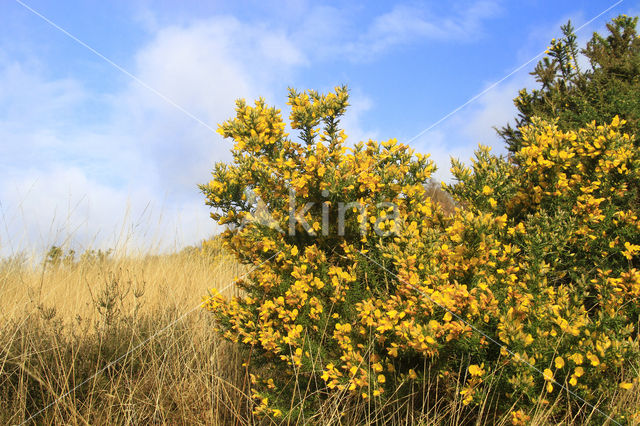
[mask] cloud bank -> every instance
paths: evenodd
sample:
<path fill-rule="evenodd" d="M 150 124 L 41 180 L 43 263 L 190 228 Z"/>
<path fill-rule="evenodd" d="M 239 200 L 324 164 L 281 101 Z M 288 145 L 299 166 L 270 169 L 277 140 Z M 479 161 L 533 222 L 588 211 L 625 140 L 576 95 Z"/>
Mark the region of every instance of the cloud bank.
<path fill-rule="evenodd" d="M 172 101 L 167 102 L 132 79 L 109 93 L 96 93 L 83 84 L 81 78 L 52 78 L 34 53 L 16 61 L 0 52 L 0 184 L 0 256 L 24 250 L 44 250 L 52 244 L 76 248 L 121 248 L 158 251 L 170 250 L 195 243 L 217 231 L 196 185 L 208 181 L 213 162 L 229 160 L 229 143 L 210 130 L 233 114 L 234 99 L 264 97 L 271 103 L 283 106 L 285 85 L 329 53 L 364 61 L 417 39 L 441 40 L 452 37 L 462 41 L 482 31 L 483 22 L 500 11 L 496 2 L 478 1 L 449 15 L 401 4 L 373 18 L 365 31 L 346 30 L 339 38 L 305 26 L 254 24 L 228 15 L 196 20 L 180 25 L 156 27 L 146 43 L 132 55 L 131 73 Z M 452 131 L 463 138 L 465 130 L 476 136 L 482 135 L 490 118 L 512 116 L 499 106 L 507 90 L 486 98 L 471 114 L 462 115 L 432 134 L 428 141 L 415 144 L 420 151 L 432 152 L 441 169 L 448 169 L 448 153 L 468 158 L 469 150 L 461 141 L 459 146 L 450 143 Z M 378 137 L 378 128 L 363 125 L 365 115 L 372 105 L 369 97 L 356 88 L 352 93 L 351 108 L 343 122 L 351 142 Z M 327 6 L 313 6 L 309 16 L 334 17 L 332 25 L 349 27 L 338 9 Z M 200 123 L 177 108 L 175 104 L 197 118 Z M 114 79 L 124 77 L 114 70 Z"/>

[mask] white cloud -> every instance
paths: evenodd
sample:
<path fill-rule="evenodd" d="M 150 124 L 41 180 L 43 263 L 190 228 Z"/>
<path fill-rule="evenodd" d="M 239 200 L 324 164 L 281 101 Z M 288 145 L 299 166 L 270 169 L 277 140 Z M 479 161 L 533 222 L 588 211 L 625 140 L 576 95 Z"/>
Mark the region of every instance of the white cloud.
<path fill-rule="evenodd" d="M 144 248 L 153 242 L 156 249 L 197 242 L 216 230 L 196 184 L 208 181 L 213 162 L 228 159 L 229 143 L 133 80 L 119 91 L 99 100 L 105 119 L 101 122 L 85 123 L 79 118 L 93 95 L 72 79 L 57 80 L 46 78 L 46 70 L 35 61 L 29 63 L 9 62 L 0 62 L 0 163 L 2 176 L 0 187 L 3 221 L 0 225 L 0 254 L 57 244 L 68 240 L 77 247 L 114 245 Z M 133 74 L 213 128 L 232 115 L 235 98 L 271 97 L 277 83 L 306 61 L 305 57 L 284 33 L 241 23 L 233 18 L 222 17 L 158 30 L 153 39 L 136 54 Z"/>
<path fill-rule="evenodd" d="M 304 1 L 293 1 L 285 6 L 278 2 L 271 7 L 278 10 L 277 18 L 298 46 L 307 53 L 308 58 L 316 60 L 346 60 L 356 62 L 378 59 L 383 55 L 395 48 L 426 41 L 451 42 L 474 42 L 484 33 L 483 27 L 486 21 L 501 13 L 500 0 L 464 0 L 442 4 L 431 2 L 405 2 L 393 4 L 387 11 L 371 17 L 367 10 L 372 6 L 366 4 L 342 3 L 338 6 Z"/>
<path fill-rule="evenodd" d="M 3 89 L 0 93 L 0 108 L 3 124 L 11 123 L 26 117 L 36 117 L 42 122 L 54 123 L 53 116 L 54 111 L 66 108 L 81 101 L 84 95 L 81 88 L 73 79 L 65 79 L 48 82 L 38 81 L 37 73 L 32 72 L 32 68 L 38 68 L 39 64 L 35 62 L 26 64 L 15 61 L 7 60 L 0 70 L 0 79 L 3 83 Z"/>
<path fill-rule="evenodd" d="M 131 73 L 205 123 L 205 127 L 133 80 L 116 91 L 98 96 L 73 79 L 50 79 L 45 66 L 35 61 L 11 61 L 0 55 L 0 146 L 2 221 L 0 225 L 0 254 L 27 248 L 41 248 L 68 241 L 77 248 L 114 246 L 165 249 L 195 242 L 216 230 L 196 184 L 207 181 L 213 162 L 229 159 L 229 144 L 209 129 L 232 116 L 235 98 L 264 96 L 271 104 L 284 104 L 284 85 L 312 61 L 337 53 L 355 60 L 385 53 L 391 48 L 420 39 L 468 39 L 481 31 L 482 23 L 499 11 L 495 2 L 477 1 L 448 15 L 400 5 L 374 19 L 369 28 L 358 38 L 359 29 L 339 9 L 326 6 L 301 7 L 288 22 L 272 26 L 248 24 L 228 15 L 162 27 L 151 15 L 145 18 L 152 31 L 150 41 L 135 53 Z M 354 88 L 349 109 L 343 123 L 351 143 L 379 136 L 362 125 L 364 115 L 371 106 L 371 99 Z M 101 122 L 83 120 L 90 108 L 103 111 Z M 434 150 L 438 156 L 459 152 L 443 145 Z M 305 21 L 292 19 L 298 12 L 311 10 Z M 357 38 L 357 43 L 347 43 L 348 37 Z M 329 23 L 329 27 L 317 26 L 317 22 Z M 294 21 L 305 25 L 290 26 Z"/>
<path fill-rule="evenodd" d="M 347 45 L 348 54 L 354 58 L 365 59 L 389 50 L 394 47 L 407 44 L 419 40 L 473 41 L 478 39 L 478 35 L 482 33 L 482 25 L 484 21 L 496 15 L 501 10 L 496 1 L 475 1 L 470 4 L 458 4 L 451 15 L 439 14 L 425 7 L 421 7 L 411 4 L 404 4 L 396 5 L 391 11 L 375 18 L 366 32 L 361 35 L 357 42 Z"/>
<path fill-rule="evenodd" d="M 41 251 L 52 245 L 66 245 L 77 249 L 96 248 L 138 249 L 143 251 L 173 248 L 201 239 L 214 231 L 215 226 L 208 218 L 201 202 L 183 202 L 179 210 L 168 206 L 162 206 L 157 194 L 150 187 L 140 186 L 124 190 L 89 179 L 84 170 L 77 168 L 65 168 L 58 166 L 48 171 L 34 169 L 28 170 L 1 185 L 3 222 L 2 248 L 5 254 L 27 248 Z"/>

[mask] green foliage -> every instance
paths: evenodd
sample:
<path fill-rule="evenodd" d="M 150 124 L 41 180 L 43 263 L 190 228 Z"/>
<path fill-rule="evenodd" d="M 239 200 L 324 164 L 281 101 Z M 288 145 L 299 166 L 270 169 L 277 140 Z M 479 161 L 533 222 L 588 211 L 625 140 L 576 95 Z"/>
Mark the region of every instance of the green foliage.
<path fill-rule="evenodd" d="M 52 245 L 47 252 L 44 259 L 44 264 L 48 266 L 56 268 L 63 265 L 66 267 L 74 267 L 80 264 L 84 266 L 103 264 L 113 255 L 113 249 L 101 250 L 103 249 L 94 250 L 92 249 L 84 251 L 78 258 L 76 251 L 72 249 L 64 250 L 61 246 Z"/>
<path fill-rule="evenodd" d="M 505 141 L 510 152 L 517 152 L 522 145 L 522 136 L 518 129 L 531 124 L 534 116 L 549 120 L 558 119 L 558 126 L 563 130 L 576 130 L 593 121 L 599 124 L 607 123 L 616 115 L 627 121 L 623 131 L 637 136 L 640 126 L 640 39 L 635 28 L 639 19 L 621 15 L 606 25 L 609 33 L 605 38 L 595 32 L 583 50 L 579 49 L 576 35 L 570 22 L 562 27 L 563 36 L 560 40 L 553 39 L 545 57 L 537 65 L 532 73 L 541 87 L 529 91 L 523 88 L 513 102 L 518 110 L 515 129 L 508 125 L 498 131 Z M 585 70 L 580 69 L 579 57 L 581 53 L 589 61 L 589 65 Z"/>
<path fill-rule="evenodd" d="M 45 262 L 54 266 L 58 266 L 60 264 L 64 254 L 63 249 L 57 246 L 54 245 L 50 247 L 50 248 L 46 255 Z"/>
<path fill-rule="evenodd" d="M 82 253 L 81 257 L 78 263 L 85 265 L 96 265 L 103 264 L 109 260 L 113 254 L 113 249 L 102 250 L 102 249 L 95 250 L 91 249 L 86 251 Z"/>

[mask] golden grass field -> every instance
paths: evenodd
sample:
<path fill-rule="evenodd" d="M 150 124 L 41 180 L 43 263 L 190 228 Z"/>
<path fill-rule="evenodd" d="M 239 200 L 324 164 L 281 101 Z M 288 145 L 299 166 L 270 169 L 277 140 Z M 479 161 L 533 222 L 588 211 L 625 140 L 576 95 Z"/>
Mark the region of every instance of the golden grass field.
<path fill-rule="evenodd" d="M 4 260 L 0 268 L 0 398 L 0 424 L 148 424 L 210 424 L 247 423 L 246 408 L 235 384 L 241 383 L 233 352 L 214 338 L 209 314 L 199 307 L 200 298 L 206 295 L 209 288 L 226 288 L 244 269 L 228 255 L 203 256 L 193 252 L 158 256 L 112 256 L 105 260 L 83 259 L 71 264 L 28 265 Z"/>
<path fill-rule="evenodd" d="M 234 290 L 228 285 L 247 270 L 221 249 L 205 254 L 196 249 L 170 255 L 113 255 L 101 260 L 96 256 L 82 258 L 74 262 L 34 263 L 4 260 L 0 267 L 0 424 L 181 424 L 188 425 L 203 424 L 239 425 L 261 423 L 251 415 L 247 375 L 233 347 L 216 339 L 212 330 L 211 315 L 200 307 L 200 301 L 209 288 L 225 289 L 223 294 L 232 295 Z M 497 416 L 489 411 L 471 420 L 467 418 L 461 400 L 441 401 L 436 398 L 437 403 L 427 409 L 415 410 L 399 404 L 394 424 L 508 424 L 511 417 Z M 328 410 L 314 419 L 284 419 L 282 423 L 350 424 L 377 423 L 375 412 L 356 419 L 343 416 L 335 410 Z M 615 404 L 640 405 L 640 394 L 627 394 Z M 547 424 L 548 407 L 542 407 L 533 419 L 533 424 Z M 424 388 L 415 391 L 424 394 Z"/>

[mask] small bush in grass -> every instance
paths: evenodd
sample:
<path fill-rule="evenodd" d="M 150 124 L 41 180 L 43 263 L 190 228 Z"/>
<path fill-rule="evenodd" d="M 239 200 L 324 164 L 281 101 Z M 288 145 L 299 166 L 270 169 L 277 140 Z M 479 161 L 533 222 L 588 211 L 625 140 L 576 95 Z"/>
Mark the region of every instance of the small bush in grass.
<path fill-rule="evenodd" d="M 521 129 L 526 147 L 508 160 L 481 148 L 471 169 L 454 162 L 455 184 L 447 187 L 460 207 L 447 213 L 429 197 L 428 183 L 434 166 L 428 159 L 396 141 L 358 143 L 348 148 L 338 123 L 349 102 L 345 87 L 326 94 L 290 90 L 291 127 L 299 132 L 299 142 L 287 136 L 280 112 L 259 100 L 252 107 L 238 100 L 235 118 L 220 125 L 220 134 L 235 141 L 232 164 L 216 163 L 212 181 L 201 187 L 218 223 L 230 225 L 223 238 L 239 259 L 257 268 L 237 284 L 244 294 L 229 300 L 215 294 L 204 303 L 215 314 L 221 335 L 244 348 L 245 362 L 251 380 L 256 414 L 326 422 L 336 411 L 383 420 L 408 407 L 424 411 L 443 398 L 461 399 L 463 410 L 479 417 L 489 404 L 495 413 L 516 423 L 528 420 L 541 405 L 560 420 L 569 414 L 628 416 L 638 414 L 622 410 L 608 413 L 612 395 L 638 385 L 638 299 L 640 295 L 638 198 L 634 183 L 640 179 L 640 156 L 628 135 L 619 133 L 619 119 L 606 126 L 591 126 L 576 132 L 562 132 L 552 123 L 540 121 Z M 594 412 L 590 404 L 599 404 L 603 412 Z M 428 392 L 437 383 L 437 395 Z"/>

